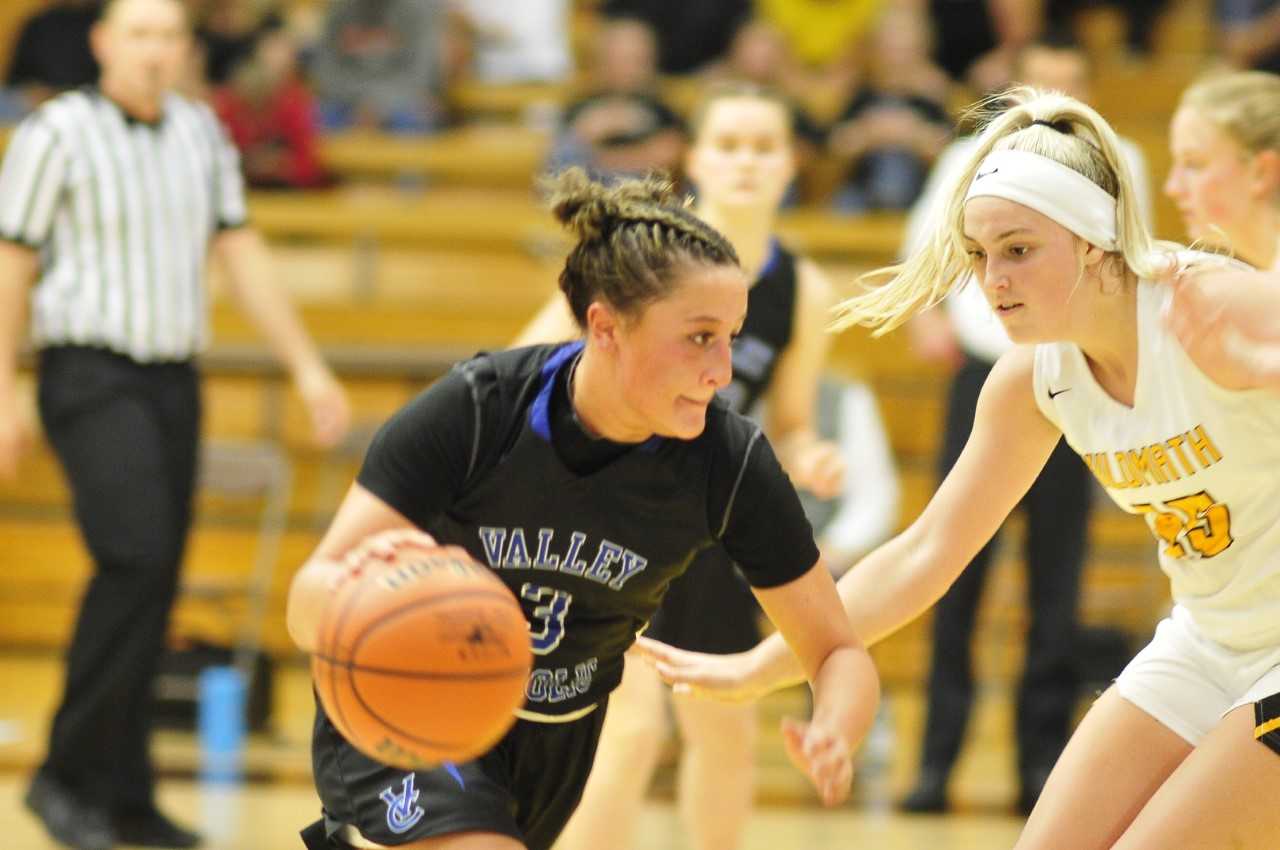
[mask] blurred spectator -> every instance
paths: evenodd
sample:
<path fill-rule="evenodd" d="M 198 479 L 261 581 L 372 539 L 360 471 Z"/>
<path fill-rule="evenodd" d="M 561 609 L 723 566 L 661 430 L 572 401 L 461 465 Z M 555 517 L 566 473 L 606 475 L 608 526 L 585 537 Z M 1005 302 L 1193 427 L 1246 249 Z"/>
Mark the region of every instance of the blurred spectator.
<path fill-rule="evenodd" d="M 554 81 L 564 79 L 572 70 L 573 64 L 569 44 L 570 0 L 521 0 L 517 3 L 496 3 L 491 0 L 457 0 L 459 8 L 470 28 L 473 42 L 472 73 L 482 82 L 499 84 L 533 81 Z"/>
<path fill-rule="evenodd" d="M 798 70 L 798 65 L 781 30 L 774 24 L 764 19 L 756 18 L 743 23 L 735 33 L 722 61 L 710 69 L 712 76 L 753 83 L 786 93 L 790 98 L 803 95 L 802 83 Z"/>
<path fill-rule="evenodd" d="M 332 182 L 319 161 L 314 105 L 311 93 L 297 75 L 297 47 L 291 35 L 277 19 L 259 31 L 249 55 L 233 68 L 229 81 L 214 91 L 213 98 L 214 107 L 240 152 L 242 168 L 249 185 L 259 188 L 313 188 Z"/>
<path fill-rule="evenodd" d="M 1169 149 L 1172 161 L 1162 190 L 1178 207 L 1189 240 L 1198 246 L 1226 253 L 1258 269 L 1280 270 L 1280 75 L 1256 71 L 1243 71 L 1211 74 L 1198 79 L 1183 92 L 1170 124 Z"/>
<path fill-rule="evenodd" d="M 775 25 L 782 33 L 792 53 L 802 64 L 812 67 L 824 66 L 846 59 L 852 46 L 860 45 L 869 34 L 885 0 L 756 0 L 757 16 Z"/>
<path fill-rule="evenodd" d="M 1052 28 L 1016 53 L 1013 65 L 1014 81 L 1045 89 L 1061 91 L 1085 103 L 1091 102 L 1094 76 L 1092 64 L 1087 54 L 1068 29 Z M 1141 147 L 1129 138 L 1120 135 L 1118 139 L 1122 153 L 1130 167 L 1134 194 L 1141 206 L 1140 213 L 1148 228 L 1153 226 L 1153 194 L 1148 166 Z M 952 147 L 960 147 L 962 142 L 958 141 Z M 950 147 L 946 155 L 953 155 Z"/>
<path fill-rule="evenodd" d="M 1214 0 L 1214 15 L 1221 40 L 1221 48 L 1227 60 L 1237 68 L 1280 72 L 1280 0 Z"/>
<path fill-rule="evenodd" d="M 1041 30 L 1040 5 L 1022 0 L 919 0 L 926 4 L 934 33 L 943 35 L 934 41 L 934 60 L 954 81 L 964 83 L 981 94 L 1003 89 L 1011 78 L 1013 61 L 1019 49 L 1034 38 Z"/>
<path fill-rule="evenodd" d="M 658 36 L 658 70 L 666 74 L 685 74 L 702 70 L 723 56 L 739 26 L 751 16 L 752 0 L 603 0 L 599 8 L 606 18 L 633 18 L 646 22 Z"/>
<path fill-rule="evenodd" d="M 98 66 L 89 47 L 89 31 L 98 17 L 100 0 L 55 0 L 45 9 L 32 15 L 23 25 L 16 39 L 6 81 L 11 99 L 7 110 L 27 111 L 63 90 L 96 83 L 98 76 Z"/>
<path fill-rule="evenodd" d="M 562 127 L 552 153 L 550 166 L 556 170 L 576 163 L 597 174 L 626 174 L 656 171 L 675 172 L 684 153 L 685 127 L 674 111 L 656 93 L 656 41 L 652 29 L 642 21 L 631 19 L 605 20 L 597 31 L 588 93 L 566 106 Z"/>
<path fill-rule="evenodd" d="M 398 133 L 423 133 L 437 130 L 447 122 L 442 96 L 455 70 L 448 59 L 456 34 L 451 30 L 453 23 L 444 0 L 334 0 L 328 11 L 320 40 L 316 47 L 310 74 L 320 103 L 321 122 L 324 129 L 375 128 Z"/>
<path fill-rule="evenodd" d="M 827 151 L 851 165 L 845 184 L 836 193 L 835 208 L 843 213 L 907 209 L 919 194 L 931 165 L 949 140 L 951 123 L 945 107 L 948 88 L 948 77 L 929 61 L 929 31 L 921 14 L 901 8 L 888 10 L 876 25 L 867 78 L 830 132 Z"/>
<path fill-rule="evenodd" d="M 804 175 L 808 173 L 825 143 L 827 133 L 815 121 L 806 107 L 809 102 L 810 82 L 806 74 L 797 65 L 779 29 L 765 20 L 755 19 L 742 25 L 737 32 L 723 61 L 710 69 L 707 80 L 728 83 L 749 83 L 778 94 L 780 100 L 790 105 L 797 177 L 783 201 L 784 208 L 791 206 L 800 198 Z"/>
<path fill-rule="evenodd" d="M 1124 16 L 1126 23 L 1126 47 L 1131 57 L 1142 57 L 1150 54 L 1155 28 L 1169 0 L 1047 0 L 1045 7 L 1047 27 L 1051 29 L 1072 29 L 1075 14 L 1088 8 L 1103 7 L 1113 7 Z M 1217 0 L 1215 5 L 1220 8 L 1226 5 L 1246 5 L 1255 6 L 1260 4 L 1249 0 L 1242 4 Z"/>
<path fill-rule="evenodd" d="M 282 23 L 281 17 L 260 0 L 195 0 L 192 12 L 196 44 L 203 54 L 204 76 L 208 84 L 216 87 L 228 82 L 234 69 L 254 51 L 259 34 L 268 29 L 278 29 Z"/>
<path fill-rule="evenodd" d="M 796 75 L 807 93 L 806 102 L 813 104 L 816 99 L 836 107 L 846 102 L 860 75 L 867 41 L 875 21 L 886 0 L 756 0 L 756 17 L 775 28 L 796 65 Z"/>

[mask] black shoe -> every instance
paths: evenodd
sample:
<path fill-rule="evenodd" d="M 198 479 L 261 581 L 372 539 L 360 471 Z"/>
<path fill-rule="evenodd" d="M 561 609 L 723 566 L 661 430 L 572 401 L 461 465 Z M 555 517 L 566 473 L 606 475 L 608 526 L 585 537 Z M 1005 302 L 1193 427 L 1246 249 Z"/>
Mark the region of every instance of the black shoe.
<path fill-rule="evenodd" d="M 60 843 L 75 850 L 111 850 L 116 840 L 107 811 L 103 808 L 83 802 L 75 792 L 47 775 L 37 774 L 32 782 L 25 799 L 26 806 L 40 819 L 51 836 Z"/>
<path fill-rule="evenodd" d="M 940 769 L 926 768 L 921 771 L 915 786 L 899 803 L 900 810 L 911 813 L 942 813 L 947 810 L 946 789 L 948 778 L 947 772 Z"/>
<path fill-rule="evenodd" d="M 116 835 L 120 843 L 145 847 L 174 848 L 195 848 L 201 843 L 201 835 L 179 826 L 157 810 L 152 809 L 139 813 L 117 813 L 113 820 Z"/>

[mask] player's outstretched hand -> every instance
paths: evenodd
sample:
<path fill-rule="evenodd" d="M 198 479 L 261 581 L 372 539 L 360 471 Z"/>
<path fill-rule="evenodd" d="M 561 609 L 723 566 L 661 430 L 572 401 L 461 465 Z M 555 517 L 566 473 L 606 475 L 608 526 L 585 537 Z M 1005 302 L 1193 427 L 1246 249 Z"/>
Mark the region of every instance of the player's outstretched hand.
<path fill-rule="evenodd" d="M 762 680 L 751 652 L 720 655 L 682 650 L 652 639 L 639 637 L 634 647 L 644 659 L 653 666 L 663 680 L 672 687 L 674 692 L 731 702 L 743 702 L 758 699 L 770 690 L 769 683 Z"/>
<path fill-rule="evenodd" d="M 853 766 L 851 749 L 842 735 L 815 722 L 807 722 L 784 716 L 781 726 L 786 751 L 793 764 L 809 777 L 825 806 L 834 806 L 847 799 L 852 786 Z"/>

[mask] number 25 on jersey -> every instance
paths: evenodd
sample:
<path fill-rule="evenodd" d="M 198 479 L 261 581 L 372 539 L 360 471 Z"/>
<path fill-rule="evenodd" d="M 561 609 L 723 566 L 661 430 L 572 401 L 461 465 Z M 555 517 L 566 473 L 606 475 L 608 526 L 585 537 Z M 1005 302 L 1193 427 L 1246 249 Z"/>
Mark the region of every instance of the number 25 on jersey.
<path fill-rule="evenodd" d="M 1133 508 L 1144 516 L 1156 537 L 1165 544 L 1163 553 L 1172 558 L 1198 557 L 1211 558 L 1226 550 L 1233 541 L 1230 531 L 1230 512 L 1225 504 L 1217 502 L 1205 490 L 1197 493 L 1155 504 L 1134 504 Z"/>

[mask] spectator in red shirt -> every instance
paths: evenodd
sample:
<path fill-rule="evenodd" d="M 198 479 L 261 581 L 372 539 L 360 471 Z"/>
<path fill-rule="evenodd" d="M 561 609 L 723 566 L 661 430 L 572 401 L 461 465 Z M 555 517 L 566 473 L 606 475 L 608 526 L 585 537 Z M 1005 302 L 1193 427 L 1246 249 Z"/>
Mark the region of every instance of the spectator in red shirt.
<path fill-rule="evenodd" d="M 244 173 L 250 185 L 259 188 L 313 188 L 333 182 L 319 160 L 313 96 L 297 74 L 297 49 L 292 36 L 283 26 L 275 25 L 260 32 L 250 55 L 237 65 L 226 84 L 216 89 L 213 96 L 214 107 L 241 153 Z"/>

